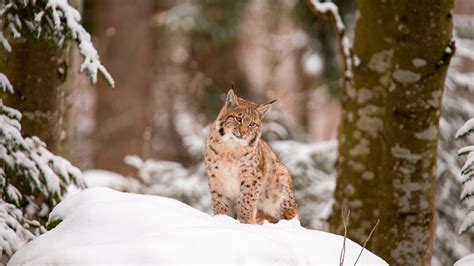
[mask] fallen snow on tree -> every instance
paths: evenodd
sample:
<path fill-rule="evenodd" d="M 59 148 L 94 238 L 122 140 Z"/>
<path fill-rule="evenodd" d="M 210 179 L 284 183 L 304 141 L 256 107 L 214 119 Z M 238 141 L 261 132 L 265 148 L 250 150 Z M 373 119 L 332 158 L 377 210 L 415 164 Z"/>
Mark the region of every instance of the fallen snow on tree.
<path fill-rule="evenodd" d="M 34 223 L 30 221 L 25 221 L 22 211 L 19 208 L 12 204 L 7 203 L 0 199 L 0 265 L 3 261 L 3 253 L 9 257 L 17 250 L 29 241 L 35 238 L 35 234 L 29 231 L 31 228 L 29 223 Z"/>
<path fill-rule="evenodd" d="M 282 221 L 277 224 L 251 225 L 242 224 L 226 215 L 213 217 L 172 199 L 162 197 L 119 192 L 108 188 L 92 188 L 75 194 L 56 206 L 50 215 L 50 222 L 61 221 L 56 227 L 26 245 L 13 256 L 8 265 L 32 264 L 63 265 L 67 264 L 142 263 L 220 263 L 247 264 L 253 263 L 284 264 L 338 264 L 343 241 L 343 237 L 320 231 L 306 229 L 300 226 L 298 220 Z M 344 263 L 353 265 L 362 247 L 347 239 Z M 365 249 L 359 260 L 360 265 L 370 264 L 375 265 L 387 265 L 383 260 Z"/>
<path fill-rule="evenodd" d="M 25 35 L 33 36 L 37 39 L 42 38 L 54 40 L 57 45 L 62 46 L 66 40 L 73 40 L 78 44 L 79 52 L 84 58 L 79 71 L 86 71 L 95 85 L 99 71 L 113 88 L 114 86 L 114 80 L 102 64 L 98 54 L 92 43 L 91 36 L 83 27 L 80 22 L 81 18 L 80 12 L 70 5 L 67 0 L 50 0 L 36 1 L 14 0 L 0 1 L 0 19 L 2 20 L 3 30 L 0 34 L 0 43 L 7 52 L 11 52 L 12 48 L 8 41 L 9 35 L 15 39 Z"/>

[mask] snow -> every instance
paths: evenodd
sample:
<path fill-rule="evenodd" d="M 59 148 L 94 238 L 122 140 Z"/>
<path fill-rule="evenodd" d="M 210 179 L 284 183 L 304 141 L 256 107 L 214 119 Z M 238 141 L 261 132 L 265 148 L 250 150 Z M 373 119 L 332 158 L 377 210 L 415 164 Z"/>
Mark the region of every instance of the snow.
<path fill-rule="evenodd" d="M 303 63 L 304 71 L 309 75 L 316 76 L 321 74 L 323 67 L 323 62 L 319 54 L 317 53 L 313 53 L 305 58 Z"/>
<path fill-rule="evenodd" d="M 463 266 L 474 265 L 474 254 L 473 254 L 466 256 L 459 260 L 453 265 L 455 266 Z"/>
<path fill-rule="evenodd" d="M 4 48 L 7 52 L 11 52 L 12 50 L 12 49 L 8 41 L 3 34 L 3 32 L 0 32 L 0 42 Z"/>
<path fill-rule="evenodd" d="M 340 50 L 343 56 L 343 64 L 344 74 L 345 78 L 343 84 L 345 84 L 346 80 L 350 80 L 353 76 L 352 71 L 353 60 L 352 59 L 352 46 L 350 41 L 345 32 L 345 26 L 342 19 L 337 6 L 331 2 L 324 2 L 322 3 L 318 0 L 312 0 L 308 2 L 313 11 L 319 16 L 324 17 L 330 20 L 333 24 L 335 28 L 337 34 Z"/>
<path fill-rule="evenodd" d="M 86 31 L 80 23 L 81 17 L 80 13 L 65 0 L 48 0 L 44 1 L 17 1 L 4 5 L 0 11 L 0 15 L 4 19 L 3 24 L 8 25 L 8 29 L 14 38 L 19 38 L 24 31 L 39 38 L 43 37 L 48 39 L 52 38 L 61 46 L 67 38 L 76 41 L 78 45 L 80 54 L 83 56 L 84 60 L 80 68 L 81 72 L 85 70 L 88 74 L 95 85 L 99 71 L 102 74 L 110 85 L 114 87 L 114 80 L 102 64 L 98 54 L 92 43 L 90 34 Z M 7 52 L 11 52 L 11 47 L 3 33 L 0 33 L 0 42 Z"/>
<path fill-rule="evenodd" d="M 30 241 L 35 238 L 35 235 L 30 231 L 34 231 L 32 227 L 39 225 L 37 223 L 30 221 L 26 224 L 23 218 L 23 214 L 21 210 L 14 205 L 7 203 L 0 199 L 0 266 L 4 260 L 3 260 L 1 255 L 6 255 L 9 257 L 17 250 Z"/>
<path fill-rule="evenodd" d="M 3 91 L 9 93 L 13 94 L 13 87 L 7 77 L 2 73 L 0 73 L 0 89 L 3 89 Z M 0 36 L 0 40 L 1 38 L 3 36 Z"/>
<path fill-rule="evenodd" d="M 71 165 L 70 162 L 61 157 L 54 155 L 47 150 L 45 144 L 36 136 L 25 138 L 21 135 L 21 126 L 19 121 L 21 120 L 21 114 L 16 110 L 3 105 L 0 99 L 0 140 L 0 162 L 5 172 L 16 171 L 18 177 L 24 179 L 32 190 L 37 191 L 48 197 L 59 199 L 65 185 L 72 182 L 81 187 L 81 173 L 79 169 Z M 10 201 L 19 201 L 19 194 L 14 192 L 13 188 L 9 188 L 9 196 L 15 196 Z M 0 190 L 3 186 L 0 182 Z"/>
<path fill-rule="evenodd" d="M 472 25 L 472 16 L 454 14 L 454 33 L 456 44 L 456 51 L 451 59 L 441 105 L 441 91 L 436 89 L 437 95 L 433 95 L 433 99 L 428 102 L 433 107 L 442 107 L 439 136 L 440 138 L 437 168 L 438 180 L 437 205 L 438 218 L 433 256 L 433 266 L 453 265 L 455 261 L 473 252 L 474 236 L 474 230 L 469 230 L 463 235 L 458 234 L 460 225 L 469 211 L 468 204 L 459 203 L 460 193 L 462 189 L 461 168 L 462 158 L 455 156 L 461 143 L 455 142 L 453 136 L 467 118 L 474 117 L 474 111 L 471 94 L 474 89 L 474 74 L 472 70 L 466 69 L 466 65 L 472 64 L 472 59 L 461 51 L 459 47 L 465 47 L 472 51 L 474 47 L 474 33 Z M 462 265 L 474 265 L 471 261 Z"/>
<path fill-rule="evenodd" d="M 460 54 L 460 55 L 470 59 L 470 60 L 474 60 L 474 53 L 470 47 L 463 46 L 461 42 L 461 46 L 460 44 L 456 49 L 456 52 Z M 447 47 L 450 49 L 452 48 Z"/>
<path fill-rule="evenodd" d="M 459 234 L 462 234 L 466 232 L 474 226 L 474 179 L 472 178 L 474 169 L 474 146 L 466 146 L 458 150 L 458 155 L 462 155 L 467 154 L 467 158 L 465 163 L 461 170 L 461 177 L 462 191 L 460 196 L 460 200 L 467 206 L 468 210 L 459 229 Z M 465 138 L 472 132 L 474 124 L 474 119 L 470 119 L 460 128 L 456 134 L 456 139 Z"/>
<path fill-rule="evenodd" d="M 471 146 L 467 146 L 459 149 L 458 152 L 458 156 L 462 155 L 467 154 L 474 151 L 474 145 L 469 145 Z"/>
<path fill-rule="evenodd" d="M 80 13 L 77 10 L 70 6 L 67 0 L 49 0 L 46 6 L 46 10 L 50 10 L 53 18 L 55 28 L 58 32 L 62 30 L 63 26 L 63 22 L 60 20 L 64 19 L 67 26 L 71 32 L 72 38 L 77 40 L 80 53 L 84 58 L 84 60 L 80 68 L 80 72 L 87 70 L 94 84 L 97 82 L 97 72 L 100 71 L 112 87 L 114 87 L 114 81 L 111 76 L 100 61 L 99 56 L 92 43 L 90 34 L 84 29 L 80 23 L 81 17 Z"/>
<path fill-rule="evenodd" d="M 354 55 L 354 60 L 353 58 L 354 62 L 354 66 L 356 67 L 360 66 L 361 61 L 359 57 L 356 55 Z"/>
<path fill-rule="evenodd" d="M 137 156 L 126 156 L 125 162 L 138 170 L 138 174 L 137 178 L 141 181 L 138 191 L 126 190 L 132 192 L 139 192 L 145 194 L 164 196 L 177 199 L 203 211 L 210 211 L 210 196 L 207 179 L 205 172 L 205 166 L 203 162 L 189 168 L 184 167 L 181 163 L 167 161 L 143 160 Z M 133 185 L 128 187 L 133 187 Z"/>
<path fill-rule="evenodd" d="M 474 118 L 472 118 L 463 124 L 463 126 L 456 132 L 455 137 L 455 139 L 458 139 L 467 135 L 471 133 L 470 132 L 474 131 Z"/>
<path fill-rule="evenodd" d="M 49 221 L 63 220 L 56 227 L 23 247 L 12 257 L 8 265 L 30 264 L 35 265 L 41 264 L 46 265 L 123 263 L 134 264 L 157 263 L 163 264 L 180 263 L 206 264 L 217 263 L 242 264 L 289 264 L 293 265 L 316 264 L 338 264 L 343 241 L 343 237 L 325 232 L 306 229 L 300 226 L 298 220 L 282 221 L 277 224 L 251 225 L 242 224 L 227 216 L 209 216 L 178 201 L 162 197 L 125 193 L 103 188 L 91 188 L 73 195 L 57 205 L 50 215 Z M 361 250 L 361 246 L 347 239 L 344 263 L 352 265 Z M 365 249 L 359 260 L 360 265 L 368 264 L 375 265 L 388 265 L 383 260 Z"/>
<path fill-rule="evenodd" d="M 465 163 L 461 169 L 461 173 L 464 175 L 468 173 L 471 167 L 472 168 L 474 165 L 474 155 L 473 153 L 469 153 L 471 154 L 468 154 L 467 159 Z"/>
<path fill-rule="evenodd" d="M 474 226 L 474 211 L 471 211 L 467 213 L 459 229 L 459 232 L 457 233 L 461 234 L 465 232 L 470 228 Z"/>
<path fill-rule="evenodd" d="M 88 188 L 99 187 L 107 187 L 116 190 L 134 192 L 138 191 L 140 184 L 138 181 L 132 178 L 125 177 L 119 174 L 112 172 L 104 170 L 88 170 L 83 172 L 83 179 Z"/>
<path fill-rule="evenodd" d="M 313 0 L 309 3 L 311 3 L 317 11 L 323 13 L 323 14 L 328 13 L 332 13 L 334 17 L 336 24 L 335 24 L 338 31 L 340 32 L 345 30 L 345 27 L 339 14 L 338 8 L 334 3 L 330 2 L 324 2 L 322 3 L 318 1 L 320 0 Z"/>
<path fill-rule="evenodd" d="M 469 197 L 473 197 L 474 195 L 474 179 L 470 179 L 472 180 L 466 181 L 463 185 L 463 189 L 460 196 L 461 200 L 467 199 Z"/>

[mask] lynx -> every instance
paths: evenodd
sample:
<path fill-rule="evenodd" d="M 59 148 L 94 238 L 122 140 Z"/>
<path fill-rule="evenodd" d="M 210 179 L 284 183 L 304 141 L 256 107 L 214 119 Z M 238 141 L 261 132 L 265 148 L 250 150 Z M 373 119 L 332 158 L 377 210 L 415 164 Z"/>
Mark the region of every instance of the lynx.
<path fill-rule="evenodd" d="M 215 122 L 210 125 L 206 144 L 205 157 L 206 168 L 212 200 L 212 207 L 215 214 L 224 214 L 236 218 L 242 223 L 254 224 L 261 223 L 265 220 L 274 223 L 282 219 L 292 219 L 298 215 L 297 205 L 295 201 L 291 176 L 288 170 L 277 158 L 267 143 L 260 139 L 262 131 L 262 121 L 265 114 L 269 109 L 274 101 L 260 105 L 237 97 L 232 89 L 227 93 L 227 98 Z"/>

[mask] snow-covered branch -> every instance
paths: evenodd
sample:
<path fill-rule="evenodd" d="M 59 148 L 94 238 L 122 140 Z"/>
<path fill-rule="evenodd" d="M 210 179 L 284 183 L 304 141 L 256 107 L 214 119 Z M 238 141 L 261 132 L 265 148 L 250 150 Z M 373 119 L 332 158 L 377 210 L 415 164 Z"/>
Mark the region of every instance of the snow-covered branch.
<path fill-rule="evenodd" d="M 0 199 L 0 265 L 2 262 L 2 254 L 10 256 L 21 247 L 36 237 L 30 230 L 29 224 L 24 221 L 23 214 L 22 210 L 21 210 L 14 205 L 7 203 Z"/>
<path fill-rule="evenodd" d="M 353 63 L 352 56 L 352 46 L 348 37 L 346 34 L 346 28 L 339 13 L 338 7 L 334 3 L 330 2 L 323 2 L 323 3 L 318 0 L 306 0 L 312 12 L 321 17 L 327 19 L 332 23 L 337 34 L 343 71 L 343 87 L 345 91 L 347 88 L 347 82 L 352 79 L 352 67 Z"/>
<path fill-rule="evenodd" d="M 461 176 L 462 190 L 460 198 L 468 207 L 468 212 L 459 230 L 460 235 L 461 234 L 467 231 L 474 226 L 474 150 L 473 146 L 462 147 L 458 152 L 459 155 L 467 154 L 467 159 L 461 171 Z M 474 119 L 470 119 L 460 128 L 456 134 L 456 139 L 462 138 L 466 138 L 474 132 Z"/>
<path fill-rule="evenodd" d="M 0 90 L 4 90 L 2 91 L 9 93 L 13 93 L 13 88 L 10 82 L 6 76 L 2 73 L 0 73 Z M 1 35 L 0 37 L 1 39 Z"/>
<path fill-rule="evenodd" d="M 86 31 L 80 23 L 81 17 L 80 13 L 74 8 L 70 6 L 67 0 L 5 0 L 0 6 L 0 14 L 3 24 L 7 27 L 3 27 L 4 32 L 0 33 L 0 42 L 6 51 L 11 52 L 11 46 L 5 36 L 7 32 L 14 38 L 18 38 L 23 35 L 30 35 L 38 38 L 42 38 L 54 40 L 58 45 L 62 45 L 65 40 L 74 40 L 78 45 L 80 53 L 84 59 L 79 71 L 86 71 L 93 83 L 97 83 L 97 76 L 99 71 L 113 88 L 114 80 L 100 61 L 99 55 L 92 43 L 90 34 Z"/>
<path fill-rule="evenodd" d="M 63 197 L 68 187 L 71 183 L 80 188 L 85 188 L 80 170 L 73 166 L 66 160 L 49 152 L 43 142 L 36 137 L 24 138 L 21 133 L 21 113 L 15 109 L 5 106 L 0 99 L 0 264 L 2 264 L 2 254 L 8 257 L 25 244 L 45 230 L 39 221 L 46 221 L 49 212 Z"/>
<path fill-rule="evenodd" d="M 74 184 L 80 187 L 84 187 L 81 177 L 81 171 L 73 166 L 66 160 L 58 156 L 54 155 L 46 149 L 46 145 L 36 137 L 24 138 L 21 134 L 21 127 L 20 123 L 21 115 L 17 110 L 7 107 L 0 100 L 0 189 L 3 199 L 18 206 L 23 206 L 28 199 L 24 198 L 19 191 L 28 191 L 28 195 L 35 195 L 42 194 L 49 200 L 52 205 L 56 204 L 61 198 L 69 184 Z"/>

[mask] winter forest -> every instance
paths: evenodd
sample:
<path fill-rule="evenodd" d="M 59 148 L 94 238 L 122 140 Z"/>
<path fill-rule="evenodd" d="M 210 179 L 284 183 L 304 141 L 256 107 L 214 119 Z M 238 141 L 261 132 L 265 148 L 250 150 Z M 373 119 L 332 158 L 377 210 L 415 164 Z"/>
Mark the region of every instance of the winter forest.
<path fill-rule="evenodd" d="M 474 0 L 133 0 L 0 0 L 0 265 L 137 264 L 392 265 L 474 265 L 474 19 Z"/>

